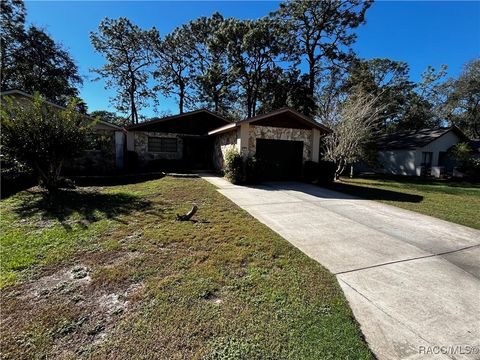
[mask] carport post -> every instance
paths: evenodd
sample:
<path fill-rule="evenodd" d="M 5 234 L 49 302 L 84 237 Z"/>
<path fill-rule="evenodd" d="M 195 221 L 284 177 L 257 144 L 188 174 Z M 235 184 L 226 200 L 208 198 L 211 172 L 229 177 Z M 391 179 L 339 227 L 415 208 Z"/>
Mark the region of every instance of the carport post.
<path fill-rule="evenodd" d="M 249 123 L 242 123 L 240 129 L 240 152 L 244 160 L 248 158 L 249 152 Z"/>
<path fill-rule="evenodd" d="M 312 149 L 312 161 L 317 162 L 319 161 L 320 145 L 320 131 L 317 129 L 313 129 Z"/>

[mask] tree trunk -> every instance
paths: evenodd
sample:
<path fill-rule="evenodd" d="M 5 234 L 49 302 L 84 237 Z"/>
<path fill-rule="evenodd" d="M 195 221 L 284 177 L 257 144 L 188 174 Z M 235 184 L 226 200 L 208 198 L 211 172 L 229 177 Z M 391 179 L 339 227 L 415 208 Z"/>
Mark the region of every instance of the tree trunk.
<path fill-rule="evenodd" d="M 136 113 L 136 108 L 135 103 L 134 94 L 132 90 L 130 90 L 130 98 L 131 116 L 131 121 L 132 125 L 136 124 L 138 121 Z"/>
<path fill-rule="evenodd" d="M 176 219 L 178 221 L 188 221 L 194 216 L 198 209 L 197 205 L 193 205 L 192 209 L 187 213 L 183 215 L 181 215 L 177 214 Z"/>
<path fill-rule="evenodd" d="M 315 61 L 312 53 L 308 55 L 309 68 L 309 72 L 308 76 L 309 78 L 307 98 L 305 100 L 306 104 L 305 109 L 306 113 L 305 115 L 309 116 L 313 114 L 315 107 L 314 99 L 315 87 Z"/>
<path fill-rule="evenodd" d="M 180 84 L 179 105 L 179 110 L 180 114 L 183 114 L 184 110 L 184 102 L 185 92 L 184 85 L 182 84 Z"/>

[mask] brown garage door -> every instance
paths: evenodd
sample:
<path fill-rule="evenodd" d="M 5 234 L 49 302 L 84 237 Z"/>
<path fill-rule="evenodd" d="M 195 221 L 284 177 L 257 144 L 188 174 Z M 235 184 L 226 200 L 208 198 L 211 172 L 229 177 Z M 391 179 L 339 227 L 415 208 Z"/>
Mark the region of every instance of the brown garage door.
<path fill-rule="evenodd" d="M 301 173 L 303 160 L 303 141 L 272 140 L 268 139 L 256 139 L 256 157 L 261 161 L 263 169 L 262 173 L 265 180 L 297 180 L 301 177 Z"/>

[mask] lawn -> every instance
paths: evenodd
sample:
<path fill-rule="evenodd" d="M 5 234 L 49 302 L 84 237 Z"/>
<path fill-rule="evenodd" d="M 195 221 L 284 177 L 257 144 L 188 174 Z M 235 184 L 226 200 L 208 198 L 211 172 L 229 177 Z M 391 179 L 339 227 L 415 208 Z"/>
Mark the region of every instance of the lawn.
<path fill-rule="evenodd" d="M 342 178 L 340 182 L 331 185 L 332 189 L 364 198 L 378 201 L 439 218 L 445 220 L 474 228 L 480 229 L 480 186 L 467 183 L 440 181 L 407 177 L 395 177 L 366 176 L 358 178 Z"/>
<path fill-rule="evenodd" d="M 1 247 L 2 311 L 1 340 L 2 358 L 15 359 L 37 358 L 160 359 L 373 359 L 343 294 L 333 275 L 218 193 L 213 186 L 200 179 L 167 178 L 129 185 L 82 188 L 63 192 L 58 204 L 47 206 L 38 190 L 25 191 L 1 201 Z M 192 222 L 175 222 L 175 214 L 188 211 L 194 201 L 200 209 Z"/>

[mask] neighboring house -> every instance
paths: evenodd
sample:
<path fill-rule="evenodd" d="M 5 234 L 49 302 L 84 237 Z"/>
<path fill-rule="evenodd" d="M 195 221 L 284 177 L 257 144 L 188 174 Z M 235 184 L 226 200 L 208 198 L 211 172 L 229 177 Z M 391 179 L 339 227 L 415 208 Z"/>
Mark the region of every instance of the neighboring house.
<path fill-rule="evenodd" d="M 376 171 L 388 174 L 417 176 L 426 175 L 431 175 L 435 177 L 440 177 L 443 173 L 452 171 L 456 163 L 448 158 L 447 152 L 453 146 L 461 142 L 468 142 L 468 139 L 461 130 L 454 126 L 449 128 L 429 129 L 425 129 L 413 131 L 401 131 L 391 134 L 386 134 L 379 137 L 377 141 L 378 149 L 378 161 L 381 167 Z"/>
<path fill-rule="evenodd" d="M 77 158 L 71 163 L 65 165 L 65 171 L 80 171 L 100 173 L 107 173 L 116 169 L 122 169 L 124 164 L 124 145 L 125 134 L 123 129 L 116 125 L 103 121 L 95 119 L 85 114 L 85 118 L 92 121 L 96 121 L 94 131 L 94 137 L 91 148 L 84 151 L 82 155 Z M 31 102 L 35 97 L 20 90 L 9 90 L 1 93 L 2 98 L 7 96 L 18 102 Z M 45 100 L 44 103 L 60 110 L 64 110 L 66 108 Z"/>
<path fill-rule="evenodd" d="M 234 148 L 245 158 L 253 156 L 264 160 L 265 172 L 271 178 L 278 179 L 297 178 L 301 173 L 304 161 L 319 161 L 320 137 L 330 131 L 326 127 L 291 109 L 285 108 L 263 115 L 235 122 L 231 122 L 216 113 L 203 109 L 160 119 L 156 119 L 127 127 L 127 150 L 136 152 L 141 165 L 146 166 L 156 160 L 181 160 L 189 169 L 212 169 L 218 171 L 223 171 L 225 155 L 229 148 Z"/>

